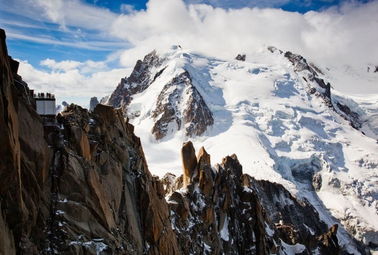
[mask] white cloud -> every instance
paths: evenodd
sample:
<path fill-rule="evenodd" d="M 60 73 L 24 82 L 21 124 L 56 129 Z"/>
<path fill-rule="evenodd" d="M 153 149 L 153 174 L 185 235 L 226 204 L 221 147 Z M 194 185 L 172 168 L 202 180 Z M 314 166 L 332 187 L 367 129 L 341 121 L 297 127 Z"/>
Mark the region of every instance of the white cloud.
<path fill-rule="evenodd" d="M 51 70 L 38 70 L 26 61 L 21 61 L 20 64 L 19 72 L 24 80 L 28 83 L 30 88 L 40 92 L 49 92 L 54 94 L 61 98 L 72 98 L 72 102 L 83 104 L 83 98 L 89 102 L 90 97 L 95 96 L 100 98 L 111 93 L 122 77 L 130 73 L 131 70 L 127 68 L 121 68 L 105 71 L 92 72 L 101 66 L 103 67 L 99 69 L 105 69 L 104 63 L 100 62 L 86 61 L 87 62 L 66 61 L 56 62 L 55 60 L 47 59 L 40 63 Z M 75 99 L 81 100 L 76 102 Z M 90 74 L 87 70 L 91 70 Z"/>
<path fill-rule="evenodd" d="M 120 9 L 121 12 L 124 13 L 128 14 L 132 13 L 136 11 L 133 5 L 127 4 L 121 4 Z"/>
<path fill-rule="evenodd" d="M 119 80 L 128 73 L 125 69 L 108 70 L 106 63 L 110 61 L 119 60 L 121 65 L 129 69 L 134 66 L 135 62 L 154 49 L 161 50 L 175 44 L 213 56 L 221 58 L 233 58 L 240 52 L 246 53 L 264 49 L 269 45 L 273 45 L 283 50 L 289 50 L 303 55 L 323 67 L 327 65 L 355 65 L 360 67 L 370 63 L 378 64 L 378 48 L 375 44 L 378 40 L 378 0 L 372 1 L 365 4 L 358 4 L 354 2 L 347 2 L 341 6 L 318 12 L 310 12 L 303 14 L 283 11 L 279 9 L 265 8 L 222 9 L 203 4 L 187 5 L 181 0 L 149 0 L 146 10 L 134 11 L 130 6 L 124 5 L 124 13 L 119 15 L 102 8 L 91 6 L 78 0 L 57 1 L 30 0 L 23 14 L 34 19 L 57 23 L 69 33 L 79 32 L 80 36 L 91 35 L 93 40 L 81 41 L 58 41 L 53 38 L 12 33 L 8 33 L 8 37 L 29 40 L 36 42 L 99 50 L 110 49 L 114 50 L 107 60 L 96 62 L 88 60 L 87 62 L 44 60 L 41 64 L 50 69 L 46 71 L 38 70 L 27 63 L 21 63 L 20 73 L 29 84 L 39 90 L 67 95 L 88 96 L 109 94 L 116 86 Z M 121 44 L 119 40 L 124 41 L 124 51 L 118 51 Z M 276 0 L 277 4 L 286 0 Z M 221 4 L 228 1 L 216 1 Z M 94 35 L 89 31 L 95 31 Z"/>
<path fill-rule="evenodd" d="M 102 71 L 108 69 L 108 68 L 105 62 L 101 61 L 94 61 L 90 60 L 83 62 L 69 60 L 61 61 L 57 61 L 47 58 L 49 59 L 42 60 L 40 63 L 41 66 L 47 67 L 52 70 L 50 71 L 57 72 L 66 72 L 77 69 L 79 73 L 86 74 L 93 74 L 93 73 Z"/>
<path fill-rule="evenodd" d="M 150 0 L 147 5 L 147 10 L 127 15 L 120 15 L 113 24 L 111 33 L 132 43 L 136 47 L 125 51 L 121 59 L 123 63 L 128 65 L 135 60 L 135 56 L 140 56 L 145 49 L 163 48 L 176 44 L 211 55 L 227 58 L 233 57 L 238 53 L 258 50 L 268 45 L 273 45 L 282 49 L 300 53 L 324 64 L 356 64 L 360 65 L 370 62 L 376 62 L 378 58 L 378 48 L 374 46 L 378 40 L 378 15 L 378 1 L 373 1 L 365 4 L 347 3 L 338 8 L 334 8 L 321 12 L 310 12 L 303 14 L 288 12 L 278 9 L 272 9 L 246 8 L 234 10 L 227 10 L 206 5 L 194 5 L 186 6 L 181 0 Z"/>
<path fill-rule="evenodd" d="M 105 8 L 96 7 L 79 0 L 5 0 L 6 4 L 1 5 L 0 10 L 5 13 L 3 26 L 7 32 L 8 38 L 29 41 L 39 43 L 64 46 L 78 48 L 93 50 L 111 50 L 114 48 L 127 47 L 127 43 L 123 42 L 107 33 L 109 28 L 118 15 Z M 17 20 L 12 22 L 6 20 Z M 22 6 L 22 11 L 19 10 Z"/>
<path fill-rule="evenodd" d="M 226 0 L 170 0 L 150 0 L 147 4 L 147 10 L 136 11 L 129 5 L 123 4 L 119 7 L 126 13 L 119 15 L 106 9 L 87 4 L 79 0 L 14 0 L 4 7 L 6 11 L 15 11 L 17 6 L 26 6 L 21 14 L 30 18 L 58 24 L 78 40 L 74 41 L 67 40 L 61 41 L 51 38 L 14 32 L 9 34 L 9 38 L 28 40 L 36 42 L 97 50 L 109 49 L 122 47 L 127 48 L 121 59 L 122 64 L 130 65 L 149 51 L 153 49 L 165 48 L 173 44 L 178 44 L 211 55 L 230 58 L 241 51 L 245 52 L 257 50 L 268 45 L 273 45 L 280 48 L 300 53 L 316 61 L 331 63 L 335 60 L 345 63 L 353 64 L 365 62 L 375 62 L 378 57 L 378 49 L 375 45 L 378 38 L 378 15 L 378 0 L 372 1 L 365 4 L 359 4 L 353 1 L 348 1 L 340 7 L 334 8 L 320 12 L 310 12 L 303 14 L 288 12 L 279 9 L 259 8 L 227 9 L 215 8 L 208 5 L 200 4 L 188 5 L 184 3 L 207 3 L 217 6 L 225 6 L 232 5 L 236 1 Z M 265 0 L 255 1 L 243 0 L 237 2 L 236 7 L 256 5 L 264 6 L 269 2 Z M 275 0 L 270 2 L 270 6 L 279 6 L 285 4 L 289 0 Z M 307 0 L 301 4 L 311 4 L 312 0 Z M 116 38 L 124 40 L 125 44 L 119 42 Z M 80 40 L 85 37 L 89 40 Z M 134 47 L 130 46 L 129 41 Z"/>
<path fill-rule="evenodd" d="M 67 26 L 72 26 L 87 29 L 92 29 L 101 31 L 105 31 L 112 23 L 117 16 L 118 15 L 105 8 L 96 7 L 85 3 L 79 0 L 27 0 L 29 1 L 21 0 L 8 0 L 6 5 L 5 3 L 1 9 L 7 12 L 34 20 L 59 24 L 63 29 Z M 20 11 L 20 7 L 22 7 L 22 11 Z"/>
<path fill-rule="evenodd" d="M 65 61 L 57 62 L 55 60 L 51 59 L 46 59 L 42 61 L 41 61 L 40 65 L 43 66 L 45 66 L 55 71 L 68 71 L 74 69 L 75 69 L 81 65 L 81 63 L 77 61 L 73 61 L 69 60 Z"/>
<path fill-rule="evenodd" d="M 13 32 L 13 30 L 7 30 L 7 38 L 13 39 L 17 39 L 29 41 L 39 43 L 51 45 L 58 45 L 76 48 L 101 51 L 108 50 L 112 50 L 115 48 L 125 47 L 127 44 L 126 42 L 104 41 L 69 41 L 57 40 L 57 39 L 45 36 L 26 35 L 21 33 Z"/>

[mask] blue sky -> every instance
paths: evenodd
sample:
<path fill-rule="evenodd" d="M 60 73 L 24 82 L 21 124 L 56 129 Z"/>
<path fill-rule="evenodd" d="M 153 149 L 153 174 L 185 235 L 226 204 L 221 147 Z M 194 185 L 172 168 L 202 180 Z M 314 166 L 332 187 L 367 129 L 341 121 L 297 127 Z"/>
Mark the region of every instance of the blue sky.
<path fill-rule="evenodd" d="M 68 31 L 61 28 L 60 24 L 47 19 L 35 19 L 31 16 L 25 15 L 21 15 L 17 12 L 10 11 L 19 9 L 11 7 L 16 5 L 17 1 L 11 0 L 4 0 L 5 4 L 0 5 L 0 20 L 1 27 L 11 31 L 15 31 L 19 34 L 28 35 L 35 39 L 8 36 L 8 44 L 9 52 L 16 58 L 26 60 L 30 63 L 37 66 L 42 59 L 50 58 L 61 61 L 69 59 L 79 61 L 84 61 L 89 59 L 97 61 L 104 60 L 110 53 L 128 47 L 127 42 L 113 38 L 108 38 L 108 40 L 99 40 L 104 42 L 102 47 L 94 46 L 92 42 L 98 40 L 98 33 L 94 31 L 84 29 L 73 26 L 68 27 Z M 280 8 L 287 11 L 304 13 L 312 10 L 319 11 L 333 6 L 337 6 L 346 1 L 336 0 L 296 0 L 292 1 L 286 0 L 241 0 L 237 1 L 233 0 L 187 0 L 186 3 L 203 3 L 211 5 L 215 7 L 228 8 L 257 7 L 261 7 Z M 106 9 L 115 14 L 120 14 L 124 13 L 122 6 L 129 6 L 136 10 L 141 10 L 146 9 L 147 1 L 133 0 L 86 0 L 81 2 L 89 6 Z M 36 36 L 47 39 L 51 39 L 51 42 L 38 42 Z M 79 47 L 79 43 L 83 43 L 83 47 Z M 3 8 L 8 5 L 12 8 Z M 357 2 L 367 2 L 361 0 Z"/>
<path fill-rule="evenodd" d="M 331 0 L 164 0 L 137 1 L 103 0 L 1 0 L 0 11 L 0 27 L 6 30 L 9 55 L 22 61 L 20 71 L 22 76 L 33 88 L 59 94 L 68 100 L 81 104 L 93 95 L 100 97 L 110 93 L 114 89 L 121 77 L 128 75 L 137 59 L 142 57 L 152 49 L 174 44 L 180 44 L 204 53 L 225 57 L 231 57 L 240 50 L 254 50 L 266 44 L 270 44 L 305 54 L 311 57 L 338 58 L 344 51 L 353 52 L 358 56 L 376 57 L 368 51 L 376 41 L 378 1 L 354 0 L 349 1 Z M 346 61 L 355 60 L 354 54 L 348 54 Z M 234 36 L 223 37 L 226 33 Z M 258 9 L 242 9 L 246 7 Z M 315 46 L 322 48 L 321 52 Z"/>
<path fill-rule="evenodd" d="M 126 4 L 132 6 L 133 6 L 133 8 L 137 10 L 144 9 L 146 8 L 146 5 L 147 1 L 133 0 L 113 0 L 115 1 L 109 0 L 85 0 L 86 3 L 93 5 L 99 6 L 110 9 L 111 10 L 114 12 L 116 12 L 120 13 L 121 11 L 121 6 L 122 4 Z"/>

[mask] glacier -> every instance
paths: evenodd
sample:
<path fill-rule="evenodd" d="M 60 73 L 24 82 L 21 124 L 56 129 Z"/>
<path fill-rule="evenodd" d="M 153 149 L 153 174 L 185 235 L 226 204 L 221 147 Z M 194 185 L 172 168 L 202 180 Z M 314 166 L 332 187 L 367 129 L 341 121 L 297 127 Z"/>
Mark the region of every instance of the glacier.
<path fill-rule="evenodd" d="M 343 227 L 337 233 L 341 245 L 347 247 L 350 240 L 348 233 L 365 244 L 378 244 L 378 110 L 378 94 L 359 96 L 358 85 L 362 81 L 371 86 L 378 81 L 378 74 L 368 73 L 363 77 L 356 72 L 352 72 L 347 69 L 317 66 L 296 55 L 298 61 L 294 63 L 281 51 L 272 47 L 247 55 L 245 61 L 218 59 L 176 46 L 166 51 L 157 53 L 159 64 L 151 66 L 149 71 L 151 79 L 147 87 L 133 95 L 127 107 L 127 116 L 135 127 L 135 132 L 141 139 L 149 167 L 152 173 L 161 177 L 168 172 L 180 176 L 182 170 L 180 156 L 177 148 L 181 147 L 183 142 L 190 140 L 198 147 L 204 146 L 212 157 L 212 162 L 220 162 L 225 155 L 236 154 L 243 167 L 243 172 L 259 179 L 280 183 L 298 199 L 309 201 L 318 211 L 321 219 L 328 224 L 341 223 Z M 157 139 L 151 132 L 156 120 L 153 115 L 154 110 L 162 99 L 159 95 L 170 81 L 184 72 L 189 72 L 192 83 L 212 112 L 214 122 L 201 136 L 188 136 L 183 128 L 179 128 L 172 122 L 168 123 L 168 134 L 161 139 Z M 184 96 L 177 97 L 174 103 L 179 110 L 185 107 L 184 103 L 188 101 Z M 329 85 L 331 95 L 327 98 L 327 88 L 320 84 Z M 350 247 L 350 252 L 356 254 L 357 251 Z"/>

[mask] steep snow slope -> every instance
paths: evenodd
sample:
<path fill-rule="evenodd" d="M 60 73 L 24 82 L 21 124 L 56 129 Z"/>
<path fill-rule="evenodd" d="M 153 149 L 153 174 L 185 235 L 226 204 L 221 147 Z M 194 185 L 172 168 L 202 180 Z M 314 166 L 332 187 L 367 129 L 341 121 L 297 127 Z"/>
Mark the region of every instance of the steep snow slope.
<path fill-rule="evenodd" d="M 339 92 L 333 90 L 331 99 L 326 96 L 327 91 L 312 79 L 312 71 L 302 67 L 306 62 L 294 65 L 278 50 L 263 50 L 253 55 L 248 55 L 245 62 L 235 60 L 227 61 L 203 56 L 174 46 L 166 53 L 158 54 L 161 64 L 148 70 L 151 77 L 149 85 L 140 92 L 133 95 L 127 108 L 127 114 L 136 127 L 135 131 L 141 138 L 148 163 L 152 172 L 160 176 L 170 172 L 181 175 L 181 163 L 177 148 L 190 138 L 198 146 L 204 146 L 212 156 L 213 162 L 220 162 L 225 155 L 237 154 L 245 172 L 256 178 L 282 183 L 295 197 L 309 200 L 318 210 L 322 219 L 330 224 L 338 220 L 342 223 L 347 231 L 366 244 L 378 244 L 378 168 L 377 95 L 369 98 L 348 97 Z M 151 133 L 156 121 L 153 115 L 154 110 L 162 99 L 159 95 L 174 78 L 187 71 L 191 78 L 191 83 L 197 90 L 212 113 L 214 124 L 208 127 L 201 136 L 189 137 L 183 128 L 168 125 L 167 135 L 159 140 Z M 325 82 L 330 81 L 333 87 L 341 87 L 346 78 L 332 77 L 341 74 L 337 69 L 318 72 L 318 78 L 324 78 Z M 185 95 L 169 98 L 178 109 L 185 108 Z M 342 228 L 339 232 L 339 239 L 342 245 L 348 246 L 348 236 Z M 353 113 L 359 114 L 354 123 L 345 113 L 345 105 Z M 378 82 L 378 76 L 369 76 Z"/>

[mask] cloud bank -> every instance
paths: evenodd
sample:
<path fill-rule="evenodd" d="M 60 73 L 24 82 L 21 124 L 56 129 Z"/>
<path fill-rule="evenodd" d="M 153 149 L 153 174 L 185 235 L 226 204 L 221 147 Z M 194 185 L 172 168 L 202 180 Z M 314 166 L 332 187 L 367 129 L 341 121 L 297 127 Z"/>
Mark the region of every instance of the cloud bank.
<path fill-rule="evenodd" d="M 41 68 L 34 67 L 24 62 L 20 71 L 26 81 L 34 87 L 43 90 L 49 89 L 61 94 L 77 93 L 82 96 L 103 95 L 111 93 L 121 77 L 124 77 L 137 60 L 153 49 L 164 49 L 174 44 L 212 56 L 228 59 L 233 58 L 240 52 L 247 53 L 261 50 L 271 45 L 301 54 L 323 67 L 348 65 L 364 69 L 369 64 L 378 64 L 378 48 L 376 44 L 378 40 L 378 0 L 365 3 L 350 2 L 318 12 L 311 11 L 304 14 L 269 8 L 253 8 L 225 9 L 214 6 L 225 6 L 232 2 L 227 0 L 207 1 L 208 3 L 217 2 L 212 6 L 207 4 L 197 4 L 204 1 L 189 0 L 185 2 L 181 0 L 149 0 L 146 10 L 136 10 L 127 5 L 120 6 L 121 12 L 115 13 L 103 8 L 92 6 L 77 0 L 56 1 L 38 0 L 29 0 L 32 6 L 23 14 L 27 19 L 40 20 L 58 25 L 61 31 L 72 34 L 71 38 L 79 38 L 69 43 L 73 46 L 85 47 L 87 42 L 104 42 L 98 47 L 115 47 L 112 57 L 119 61 L 119 68 L 110 71 L 106 63 L 90 61 L 82 62 L 66 61 L 60 62 L 50 59 L 41 62 Z M 119 41 L 126 43 L 125 48 L 119 52 Z M 276 4 L 286 4 L 286 0 L 277 0 Z M 23 39 L 21 35 L 13 35 L 17 37 Z M 86 42 L 82 42 L 82 38 L 86 38 Z M 52 43 L 50 39 L 45 43 Z"/>
<path fill-rule="evenodd" d="M 181 0 L 150 0 L 147 6 L 147 10 L 128 15 L 120 15 L 112 25 L 110 33 L 130 42 L 142 52 L 145 48 L 152 48 L 166 47 L 172 44 L 179 44 L 185 47 L 196 50 L 209 55 L 227 58 L 234 57 L 237 53 L 255 51 L 269 45 L 273 45 L 284 50 L 289 50 L 300 53 L 308 57 L 326 64 L 356 64 L 360 65 L 378 61 L 378 47 L 374 47 L 378 39 L 378 23 L 378 1 L 373 1 L 365 4 L 349 3 L 321 12 L 310 12 L 303 14 L 268 8 L 263 9 L 255 8 L 231 9 L 214 8 L 208 5 L 185 5 Z M 123 64 L 130 65 L 130 60 L 137 50 L 133 48 L 123 54 L 121 59 Z"/>
<path fill-rule="evenodd" d="M 70 103 L 73 102 L 81 105 L 87 107 L 89 103 L 89 98 L 93 96 L 101 97 L 108 94 L 113 90 L 120 80 L 121 77 L 123 77 L 131 71 L 127 68 L 118 68 L 110 70 L 108 69 L 102 70 L 106 67 L 106 63 L 102 62 L 86 61 L 87 62 L 69 61 L 63 61 L 57 62 L 51 59 L 46 59 L 41 62 L 41 64 L 44 68 L 44 70 L 37 69 L 25 61 L 21 61 L 19 72 L 22 76 L 24 80 L 28 82 L 29 86 L 37 91 L 50 92 L 56 95 L 59 103 L 64 100 Z"/>

